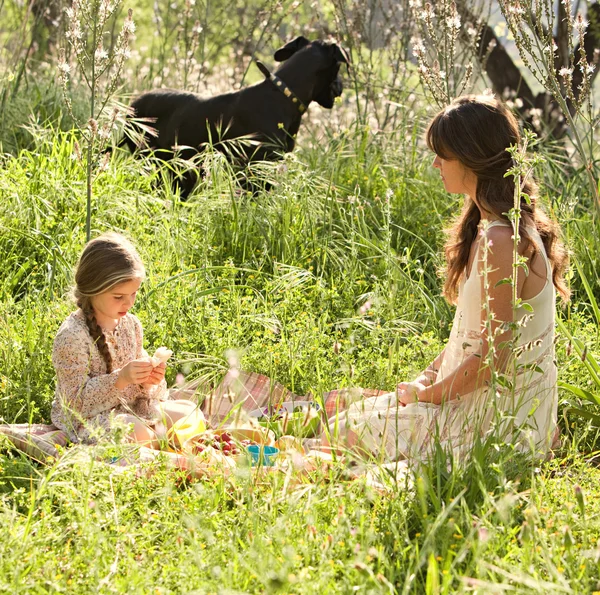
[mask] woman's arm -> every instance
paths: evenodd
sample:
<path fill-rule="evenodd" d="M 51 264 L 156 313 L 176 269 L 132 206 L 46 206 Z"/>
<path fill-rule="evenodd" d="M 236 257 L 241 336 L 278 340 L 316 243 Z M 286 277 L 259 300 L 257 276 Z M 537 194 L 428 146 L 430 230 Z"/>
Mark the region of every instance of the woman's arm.
<path fill-rule="evenodd" d="M 511 277 L 513 270 L 513 250 L 512 229 L 505 227 L 495 227 L 488 230 L 486 239 L 489 243 L 487 255 L 487 284 L 485 279 L 483 258 L 478 258 L 478 269 L 481 282 L 482 309 L 481 313 L 482 343 L 481 351 L 467 357 L 462 364 L 440 381 L 436 382 L 417 393 L 413 390 L 412 399 L 437 404 L 462 397 L 485 385 L 491 378 L 491 362 L 496 370 L 504 370 L 509 363 L 512 353 L 511 343 L 512 333 L 505 323 L 513 320 L 514 313 L 513 306 L 512 284 L 499 282 Z M 525 275 L 519 274 L 517 286 L 517 297 L 520 297 Z M 493 357 L 490 363 L 490 351 Z"/>
<path fill-rule="evenodd" d="M 418 375 L 413 382 L 421 383 L 424 386 L 429 386 L 435 383 L 437 376 L 442 364 L 444 356 L 445 347 L 438 355 L 430 365 Z"/>

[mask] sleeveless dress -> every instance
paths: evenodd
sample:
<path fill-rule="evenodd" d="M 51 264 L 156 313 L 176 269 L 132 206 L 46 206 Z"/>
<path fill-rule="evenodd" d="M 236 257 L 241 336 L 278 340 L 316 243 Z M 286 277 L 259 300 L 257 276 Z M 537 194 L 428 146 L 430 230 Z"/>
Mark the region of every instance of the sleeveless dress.
<path fill-rule="evenodd" d="M 526 301 L 530 308 L 521 306 L 515 314 L 520 326 L 514 351 L 515 364 L 506 376 L 512 386 L 497 386 L 494 392 L 486 386 L 440 405 L 420 402 L 399 407 L 395 392 L 353 403 L 346 411 L 329 420 L 330 427 L 335 436 L 337 424 L 341 436 L 346 427 L 358 435 L 364 447 L 385 460 L 411 459 L 426 460 L 436 444 L 460 458 L 468 452 L 476 436 L 485 436 L 493 433 L 520 449 L 542 457 L 547 454 L 556 428 L 558 396 L 556 365 L 554 359 L 554 337 L 556 293 L 552 280 L 552 271 L 537 229 L 527 229 L 545 262 L 546 282 L 540 293 Z M 440 381 L 454 371 L 468 356 L 481 352 L 481 314 L 482 310 L 481 279 L 477 264 L 480 258 L 477 250 L 470 275 L 461 281 L 453 325 L 436 381 Z M 487 227 L 511 224 L 496 220 Z"/>

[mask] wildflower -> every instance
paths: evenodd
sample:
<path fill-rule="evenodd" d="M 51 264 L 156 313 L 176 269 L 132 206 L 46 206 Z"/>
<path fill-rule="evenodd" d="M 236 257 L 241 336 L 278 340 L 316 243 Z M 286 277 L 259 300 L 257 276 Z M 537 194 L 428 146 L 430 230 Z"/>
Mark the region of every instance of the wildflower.
<path fill-rule="evenodd" d="M 580 12 L 579 14 L 578 12 L 577 19 L 577 28 L 580 34 L 584 34 L 582 33 L 588 28 L 589 22 L 583 18 L 583 17 Z"/>
<path fill-rule="evenodd" d="M 412 49 L 414 54 L 416 55 L 420 55 L 425 53 L 425 47 L 421 39 L 417 38 L 414 38 L 413 41 Z"/>
<path fill-rule="evenodd" d="M 108 57 L 108 53 L 102 47 L 98 47 L 96 50 L 94 57 L 95 57 L 96 62 L 101 62 L 107 59 Z"/>
<path fill-rule="evenodd" d="M 80 146 L 77 140 L 75 140 L 74 143 L 74 150 L 73 154 L 71 158 L 78 161 L 81 161 L 82 157 Z"/>
<path fill-rule="evenodd" d="M 449 17 L 446 22 L 448 27 L 451 29 L 453 28 L 458 31 L 459 29 L 460 31 L 461 23 L 461 19 L 459 15 L 456 15 Z"/>
<path fill-rule="evenodd" d="M 435 19 L 435 14 L 431 5 L 431 4 L 427 3 L 424 10 L 420 13 L 420 18 L 425 21 L 431 21 L 434 17 Z"/>
<path fill-rule="evenodd" d="M 525 10 L 519 5 L 515 4 L 511 5 L 509 5 L 508 10 L 509 14 L 512 16 L 521 16 L 525 14 Z"/>
<path fill-rule="evenodd" d="M 570 77 L 573 71 L 572 68 L 562 67 L 559 71 L 560 76 L 565 77 Z"/>
<path fill-rule="evenodd" d="M 594 72 L 596 67 L 595 64 L 594 64 L 589 63 L 584 65 L 580 65 L 580 67 L 583 73 L 586 74 L 590 75 Z"/>
<path fill-rule="evenodd" d="M 63 62 L 58 65 L 58 68 L 59 72 L 65 75 L 70 73 L 71 69 L 70 65 L 66 62 Z"/>
<path fill-rule="evenodd" d="M 128 16 L 123 25 L 122 31 L 126 34 L 132 34 L 135 32 L 136 28 L 135 24 L 132 18 L 133 11 L 129 8 L 128 15 Z"/>

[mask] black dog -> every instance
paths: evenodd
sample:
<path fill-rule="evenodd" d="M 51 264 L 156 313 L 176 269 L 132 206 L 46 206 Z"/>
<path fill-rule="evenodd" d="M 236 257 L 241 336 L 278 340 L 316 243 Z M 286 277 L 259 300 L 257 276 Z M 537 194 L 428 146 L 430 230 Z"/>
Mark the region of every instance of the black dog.
<path fill-rule="evenodd" d="M 132 127 L 119 144 L 128 147 L 133 152 L 138 148 L 150 149 L 160 159 L 167 161 L 173 158 L 175 148 L 179 158 L 192 159 L 208 142 L 232 156 L 232 139 L 252 139 L 235 145 L 235 161 L 243 165 L 253 160 L 276 160 L 285 152 L 293 151 L 301 118 L 312 100 L 329 109 L 333 107 L 335 98 L 341 95 L 342 85 L 339 74 L 341 64 L 350 64 L 346 53 L 335 43 L 309 40 L 301 36 L 276 51 L 274 60 L 285 63 L 273 74 L 261 63 L 256 61 L 267 80 L 241 90 L 206 99 L 189 92 L 173 90 L 154 90 L 140 95 L 131 104 L 132 113 L 128 125 Z M 199 177 L 196 172 L 188 170 L 174 183 L 180 188 L 182 198 L 187 198 Z"/>

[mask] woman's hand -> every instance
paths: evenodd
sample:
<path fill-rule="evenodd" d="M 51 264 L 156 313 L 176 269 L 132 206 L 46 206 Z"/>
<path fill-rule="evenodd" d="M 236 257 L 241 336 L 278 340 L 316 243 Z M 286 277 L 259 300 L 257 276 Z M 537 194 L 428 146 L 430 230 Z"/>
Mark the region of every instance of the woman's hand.
<path fill-rule="evenodd" d="M 165 377 L 166 363 L 160 363 L 159 365 L 153 368 L 147 380 L 142 385 L 146 388 L 160 384 Z"/>
<path fill-rule="evenodd" d="M 121 390 L 132 384 L 141 384 L 147 382 L 153 371 L 153 365 L 145 358 L 131 361 L 119 370 L 116 387 Z"/>
<path fill-rule="evenodd" d="M 425 385 L 416 381 L 411 382 L 403 382 L 398 385 L 396 391 L 399 404 L 406 405 L 419 402 L 422 398 L 423 394 L 426 389 Z"/>

